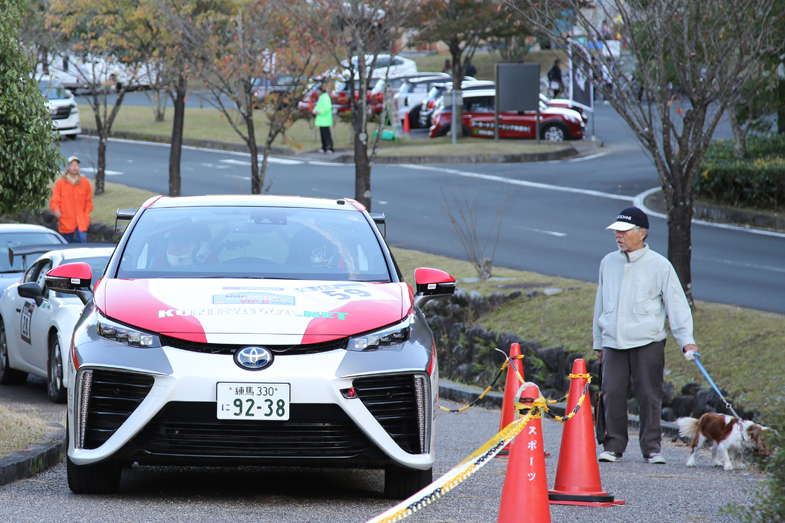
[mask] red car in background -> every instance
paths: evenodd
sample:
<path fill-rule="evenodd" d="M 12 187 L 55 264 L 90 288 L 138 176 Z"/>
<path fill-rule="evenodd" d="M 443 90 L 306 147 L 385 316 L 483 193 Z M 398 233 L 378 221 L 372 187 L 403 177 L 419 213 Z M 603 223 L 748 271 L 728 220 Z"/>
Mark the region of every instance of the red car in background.
<path fill-rule="evenodd" d="M 492 138 L 494 134 L 495 122 L 495 89 L 485 89 L 463 93 L 462 131 L 464 136 Z M 577 140 L 583 138 L 585 124 L 579 112 L 570 109 L 540 105 L 540 137 L 549 141 Z M 499 116 L 499 129 L 501 138 L 536 139 L 536 112 L 501 112 Z M 451 111 L 445 109 L 442 104 L 433 114 L 433 124 L 430 129 L 430 138 L 449 135 L 451 128 Z"/>

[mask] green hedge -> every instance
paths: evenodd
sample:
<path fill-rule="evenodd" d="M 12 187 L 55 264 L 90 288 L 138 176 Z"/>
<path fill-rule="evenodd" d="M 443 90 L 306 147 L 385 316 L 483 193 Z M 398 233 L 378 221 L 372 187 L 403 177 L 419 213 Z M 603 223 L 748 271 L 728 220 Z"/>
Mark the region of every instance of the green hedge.
<path fill-rule="evenodd" d="M 718 141 L 711 144 L 694 184 L 695 197 L 711 200 L 724 205 L 779 210 L 785 207 L 785 144 L 785 135 L 754 135 L 748 139 L 748 158 L 737 160 L 733 158 L 733 148 L 734 144 L 732 140 Z"/>

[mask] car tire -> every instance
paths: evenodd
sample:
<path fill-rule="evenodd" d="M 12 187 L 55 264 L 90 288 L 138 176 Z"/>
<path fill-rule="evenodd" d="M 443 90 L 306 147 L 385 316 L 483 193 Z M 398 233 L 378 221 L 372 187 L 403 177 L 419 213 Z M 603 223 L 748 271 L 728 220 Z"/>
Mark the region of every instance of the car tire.
<path fill-rule="evenodd" d="M 8 352 L 7 336 L 3 321 L 0 318 L 0 384 L 5 385 L 15 385 L 24 383 L 26 381 L 28 374 L 11 368 Z"/>
<path fill-rule="evenodd" d="M 451 124 L 449 124 L 441 127 L 438 133 L 438 137 L 450 136 Z M 470 137 L 470 131 L 467 126 L 462 124 L 462 137 Z"/>
<path fill-rule="evenodd" d="M 561 142 L 569 139 L 570 135 L 569 130 L 559 123 L 549 123 L 544 125 L 541 131 L 541 138 L 547 141 Z"/>
<path fill-rule="evenodd" d="M 396 465 L 388 465 L 385 470 L 385 497 L 392 499 L 405 499 L 417 492 L 431 483 L 433 479 L 433 469 L 421 470 L 404 468 Z"/>
<path fill-rule="evenodd" d="M 111 459 L 99 463 L 88 465 L 76 465 L 66 455 L 68 485 L 71 491 L 76 494 L 111 494 L 116 493 L 119 489 L 122 472 L 122 468 L 119 463 Z M 70 431 L 67 422 L 66 435 L 66 450 L 69 447 Z"/>
<path fill-rule="evenodd" d="M 76 140 L 78 135 L 77 134 L 73 134 L 71 135 L 66 135 L 66 137 L 70 140 Z"/>
<path fill-rule="evenodd" d="M 49 344 L 47 368 L 47 395 L 50 401 L 60 404 L 65 403 L 67 391 L 63 384 L 64 369 L 58 336 L 56 333 L 50 337 Z"/>
<path fill-rule="evenodd" d="M 420 107 L 418 106 L 414 108 L 409 112 L 409 118 L 410 128 L 420 128 L 419 122 L 420 114 Z"/>

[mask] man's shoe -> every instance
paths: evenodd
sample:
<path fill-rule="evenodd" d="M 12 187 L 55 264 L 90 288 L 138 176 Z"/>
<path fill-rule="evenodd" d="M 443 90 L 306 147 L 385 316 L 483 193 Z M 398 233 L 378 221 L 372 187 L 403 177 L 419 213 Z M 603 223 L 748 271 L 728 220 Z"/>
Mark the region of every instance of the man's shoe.
<path fill-rule="evenodd" d="M 646 461 L 651 464 L 666 464 L 666 460 L 665 459 L 662 455 L 661 453 L 653 453 L 646 457 Z"/>
<path fill-rule="evenodd" d="M 620 460 L 623 454 L 609 451 L 604 451 L 599 455 L 598 460 L 600 462 L 615 462 Z"/>

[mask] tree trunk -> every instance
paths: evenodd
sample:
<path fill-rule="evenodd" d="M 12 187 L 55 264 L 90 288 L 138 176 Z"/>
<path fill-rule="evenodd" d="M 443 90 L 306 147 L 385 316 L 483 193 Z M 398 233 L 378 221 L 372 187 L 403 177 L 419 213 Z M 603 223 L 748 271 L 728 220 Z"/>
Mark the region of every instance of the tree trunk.
<path fill-rule="evenodd" d="M 248 140 L 247 144 L 249 148 L 251 164 L 251 194 L 261 194 L 264 181 L 263 176 L 260 172 L 258 158 L 258 146 L 255 137 L 255 131 L 253 117 L 253 109 L 249 107 L 250 110 L 249 115 L 246 119 L 246 124 L 248 135 Z"/>
<path fill-rule="evenodd" d="M 355 177 L 355 199 L 366 207 L 370 213 L 371 208 L 371 168 L 368 156 L 367 145 L 367 129 L 365 128 L 363 115 L 357 114 L 360 111 L 355 111 L 354 116 L 355 121 L 354 130 Z"/>
<path fill-rule="evenodd" d="M 173 128 L 172 129 L 169 164 L 169 196 L 180 196 L 181 192 L 181 171 L 180 173 L 184 120 L 184 115 L 187 81 L 181 73 L 175 87 Z"/>
<path fill-rule="evenodd" d="M 729 113 L 731 128 L 735 139 L 734 146 L 734 157 L 738 159 L 744 158 L 747 154 L 747 134 L 749 127 L 743 128 L 741 123 L 739 121 L 737 113 L 734 107 L 730 107 L 728 113 Z"/>
<path fill-rule="evenodd" d="M 449 46 L 452 58 L 452 69 L 453 85 L 452 89 L 456 91 L 461 91 L 462 83 L 464 75 L 464 71 L 462 61 L 462 57 L 463 51 L 460 46 L 460 42 L 456 36 L 449 42 Z M 457 141 L 463 137 L 462 128 L 462 103 L 451 107 L 451 130 Z M 451 96 L 450 93 L 445 93 L 445 96 Z"/>
<path fill-rule="evenodd" d="M 689 303 L 694 309 L 691 282 L 691 221 L 693 214 L 693 199 L 690 187 L 673 187 L 671 199 L 668 203 L 668 258 L 676 271 Z M 685 176 L 673 178 L 683 180 L 691 179 Z"/>
<path fill-rule="evenodd" d="M 785 134 L 785 78 L 780 78 L 777 83 L 776 93 L 777 93 L 776 99 L 778 108 L 777 111 L 777 126 L 779 134 Z"/>
<path fill-rule="evenodd" d="M 108 134 L 105 127 L 102 127 L 99 132 L 99 139 L 97 153 L 97 159 L 94 194 L 98 195 L 103 194 L 105 190 L 104 186 L 106 162 L 106 149 Z"/>

